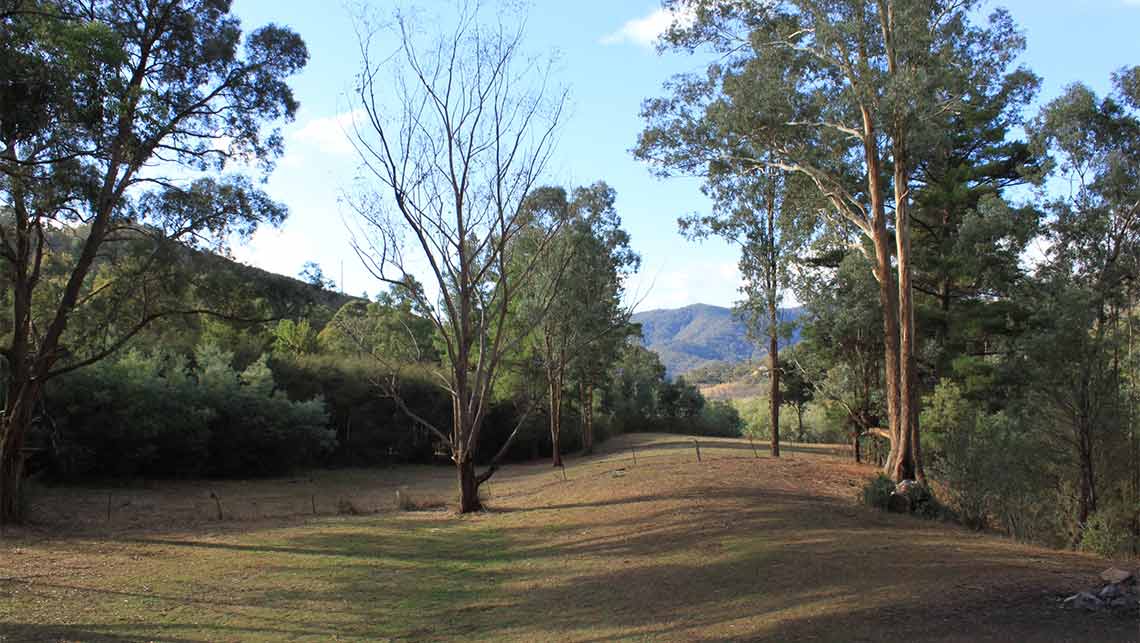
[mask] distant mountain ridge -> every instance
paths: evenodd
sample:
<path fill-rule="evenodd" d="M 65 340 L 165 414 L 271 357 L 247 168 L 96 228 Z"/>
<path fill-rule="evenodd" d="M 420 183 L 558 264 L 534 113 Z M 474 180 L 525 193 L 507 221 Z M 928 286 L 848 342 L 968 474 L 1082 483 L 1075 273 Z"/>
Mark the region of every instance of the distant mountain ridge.
<path fill-rule="evenodd" d="M 680 308 L 651 310 L 634 314 L 632 320 L 642 326 L 642 344 L 659 355 L 670 376 L 680 375 L 695 368 L 718 362 L 739 363 L 766 356 L 767 351 L 749 340 L 745 323 L 729 308 L 704 304 L 695 304 Z M 794 321 L 799 318 L 803 308 L 781 309 L 781 319 Z M 796 329 L 790 343 L 796 343 L 799 333 Z"/>

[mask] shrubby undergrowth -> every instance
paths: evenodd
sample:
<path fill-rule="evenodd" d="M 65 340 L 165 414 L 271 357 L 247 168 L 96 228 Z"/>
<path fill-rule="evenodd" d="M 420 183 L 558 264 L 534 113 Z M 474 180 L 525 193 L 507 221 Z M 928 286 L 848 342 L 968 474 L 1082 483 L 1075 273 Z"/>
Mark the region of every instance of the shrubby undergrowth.
<path fill-rule="evenodd" d="M 329 427 L 324 402 L 318 397 L 296 402 L 275 389 L 272 375 L 262 359 L 241 373 L 232 369 L 232 354 L 207 346 L 197 351 L 192 361 L 167 354 L 128 353 L 116 361 L 106 361 L 64 376 L 47 390 L 45 405 L 50 421 L 43 423 L 44 438 L 52 446 L 46 467 L 58 478 L 111 477 L 258 476 L 278 474 L 322 461 L 335 447 L 335 434 Z"/>

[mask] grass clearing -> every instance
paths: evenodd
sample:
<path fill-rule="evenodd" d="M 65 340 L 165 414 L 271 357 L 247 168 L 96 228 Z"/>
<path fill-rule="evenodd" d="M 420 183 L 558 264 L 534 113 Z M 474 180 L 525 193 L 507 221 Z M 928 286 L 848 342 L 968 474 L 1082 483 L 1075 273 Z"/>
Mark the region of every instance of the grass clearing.
<path fill-rule="evenodd" d="M 702 438 L 699 464 L 690 438 L 636 435 L 612 439 L 595 457 L 568 460 L 566 482 L 545 463 L 511 467 L 491 481 L 490 512 L 463 518 L 443 512 L 395 512 L 393 501 L 378 514 L 362 516 L 304 516 L 209 522 L 166 516 L 154 527 L 123 523 L 73 522 L 66 534 L 58 524 L 13 534 L 0 543 L 0 641 L 162 641 L 491 640 L 830 640 L 1043 641 L 1136 640 L 1140 631 L 1135 618 L 1061 611 L 1055 598 L 1086 587 L 1107 563 L 1089 556 L 1034 548 L 940 524 L 871 511 L 853 504 L 858 486 L 871 469 L 847 463 L 840 448 L 791 446 L 782 460 L 754 456 L 748 441 Z M 332 472 L 328 481 L 386 498 L 401 483 L 420 496 L 440 492 L 451 482 L 449 469 L 408 468 L 378 472 Z M 195 487 L 176 483 L 135 491 L 140 499 Z M 84 506 L 84 493 L 98 498 L 100 489 L 54 489 Z M 255 497 L 281 481 L 246 484 Z"/>

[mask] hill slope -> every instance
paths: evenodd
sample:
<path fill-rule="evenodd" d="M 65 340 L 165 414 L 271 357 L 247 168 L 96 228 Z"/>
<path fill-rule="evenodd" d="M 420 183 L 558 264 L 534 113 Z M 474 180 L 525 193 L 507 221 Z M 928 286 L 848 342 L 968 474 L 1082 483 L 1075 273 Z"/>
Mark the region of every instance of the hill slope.
<path fill-rule="evenodd" d="M 759 348 L 748 338 L 746 325 L 730 308 L 701 304 L 694 304 L 683 308 L 651 310 L 635 314 L 632 319 L 642 325 L 642 342 L 645 347 L 658 353 L 670 376 L 679 375 L 696 368 L 718 362 L 738 363 L 766 356 L 766 350 Z M 801 308 L 782 309 L 781 314 L 783 320 L 796 320 L 802 312 Z M 790 343 L 798 341 L 798 330 L 793 336 Z"/>

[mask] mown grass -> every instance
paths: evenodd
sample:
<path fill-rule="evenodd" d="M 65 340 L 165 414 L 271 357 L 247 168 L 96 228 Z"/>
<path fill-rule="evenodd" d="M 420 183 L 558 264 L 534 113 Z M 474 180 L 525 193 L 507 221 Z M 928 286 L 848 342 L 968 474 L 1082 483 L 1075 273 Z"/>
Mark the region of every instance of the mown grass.
<path fill-rule="evenodd" d="M 37 580 L 33 574 L 22 576 L 29 581 L 0 584 L 0 598 L 7 613 L 0 617 L 0 631 L 11 640 L 230 640 L 253 641 L 294 640 L 349 640 L 458 638 L 491 625 L 491 607 L 499 597 L 500 581 L 512 559 L 501 535 L 489 524 L 408 516 L 397 520 L 388 518 L 328 519 L 293 527 L 211 537 L 183 538 L 134 537 L 115 542 L 71 540 L 54 543 L 36 558 L 56 571 L 50 580 Z"/>
<path fill-rule="evenodd" d="M 754 452 L 746 441 L 702 439 L 703 460 L 698 463 L 690 438 L 643 435 L 616 438 L 590 459 L 570 459 L 566 481 L 546 463 L 513 468 L 493 482 L 489 513 L 460 518 L 445 512 L 394 512 L 357 516 L 190 523 L 185 528 L 29 531 L 0 543 L 0 641 L 277 641 L 484 640 L 488 641 L 737 640 L 1131 641 L 1140 633 L 1135 618 L 1060 611 L 1057 596 L 1086 588 L 1108 563 L 1086 555 L 1042 550 L 944 525 L 857 507 L 854 496 L 871 468 L 848 463 L 841 447 L 792 448 L 779 461 Z M 429 490 L 437 482 L 435 472 L 408 469 L 408 482 L 419 474 Z M 365 474 L 352 474 L 361 486 L 369 486 Z"/>

